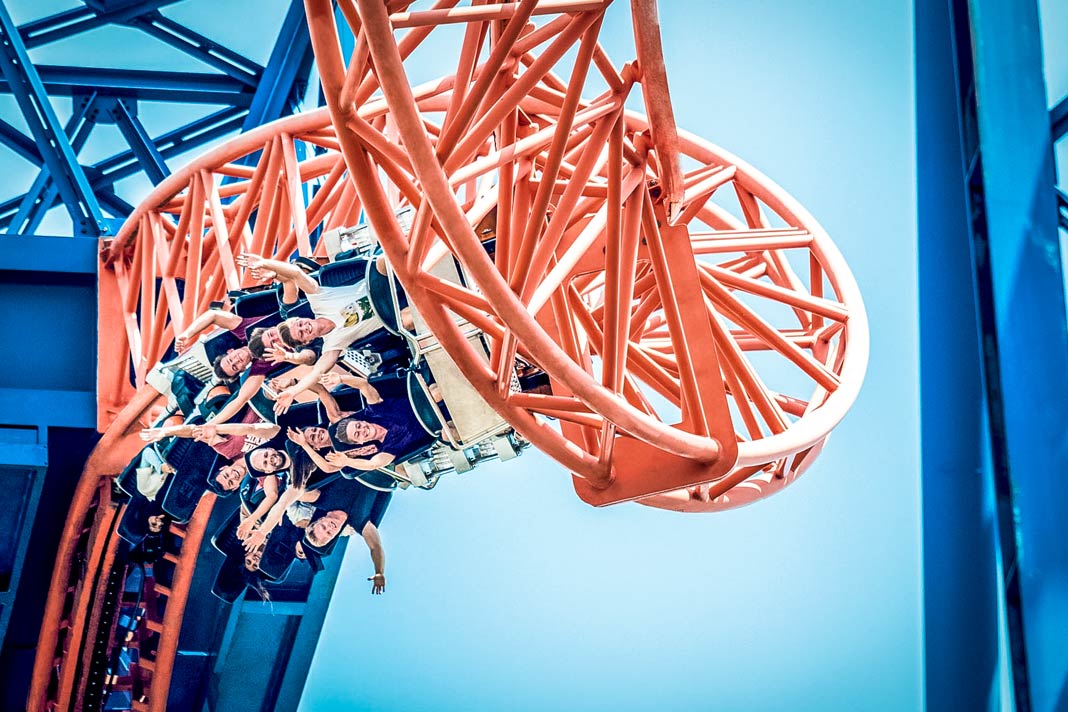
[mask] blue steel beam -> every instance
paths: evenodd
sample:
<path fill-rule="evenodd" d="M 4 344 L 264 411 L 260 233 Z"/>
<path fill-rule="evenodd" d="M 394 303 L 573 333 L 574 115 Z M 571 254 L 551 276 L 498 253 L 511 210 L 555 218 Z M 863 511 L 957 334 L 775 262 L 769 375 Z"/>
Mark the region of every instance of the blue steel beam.
<path fill-rule="evenodd" d="M 999 658 L 997 546 L 989 481 L 982 477 L 985 441 L 982 413 L 984 405 L 969 230 L 955 80 L 950 8 L 946 0 L 918 0 L 915 5 L 916 173 L 920 369 L 919 373 L 923 527 L 924 677 L 923 692 L 927 710 L 988 710 L 988 701 L 1000 697 L 993 690 L 1000 687 Z"/>
<path fill-rule="evenodd" d="M 309 32 L 302 0 L 292 0 L 254 97 L 242 130 L 246 131 L 290 113 L 298 104 L 307 86 L 314 57 L 312 51 Z"/>
<path fill-rule="evenodd" d="M 26 193 L 13 220 L 7 227 L 10 233 L 34 234 L 44 215 L 54 202 L 58 194 L 58 189 L 47 168 L 43 166 L 39 171 L 30 190 Z M 82 150 L 94 126 L 94 122 L 90 117 L 95 101 L 95 94 L 75 104 L 74 112 L 65 128 L 65 133 L 71 140 L 71 145 L 76 155 Z"/>
<path fill-rule="evenodd" d="M 109 188 L 101 188 L 96 191 L 101 204 L 105 206 L 111 213 L 119 218 L 118 223 L 120 227 L 125 218 L 132 214 L 135 208 L 115 194 L 113 190 Z"/>
<path fill-rule="evenodd" d="M 201 103 L 234 106 L 250 106 L 254 93 L 242 82 L 220 74 L 77 67 L 46 65 L 37 65 L 37 71 L 46 91 L 53 96 L 70 96 L 96 90 L 115 96 L 125 96 L 147 100 L 181 103 Z M 10 93 L 13 89 L 4 79 L 0 84 L 0 93 Z"/>
<path fill-rule="evenodd" d="M 1068 96 L 1065 96 L 1054 108 L 1050 110 L 1051 137 L 1054 142 L 1060 140 L 1068 131 Z"/>
<path fill-rule="evenodd" d="M 157 10 L 161 7 L 181 2 L 183 0 L 149 0 L 114 11 L 99 13 L 88 7 L 75 8 L 24 24 L 18 28 L 26 47 L 33 48 L 71 37 L 105 25 L 127 23 L 133 19 Z"/>
<path fill-rule="evenodd" d="M 43 161 L 40 152 L 33 140 L 8 122 L 0 119 L 0 142 L 12 149 L 20 156 L 37 165 L 41 165 Z"/>
<path fill-rule="evenodd" d="M 154 185 L 157 185 L 170 175 L 170 171 L 155 144 L 137 117 L 125 100 L 118 99 L 114 101 L 109 113 L 144 170 Z"/>
<path fill-rule="evenodd" d="M 1057 603 L 1068 598 L 1068 565 L 1063 542 L 1068 513 L 1068 496 L 1061 485 L 1062 473 L 1068 469 L 1068 451 L 1063 444 L 1068 427 L 1068 335 L 1065 328 L 1065 297 L 1057 219 L 1052 146 L 1036 0 L 953 0 L 969 221 L 989 437 L 989 475 L 993 485 L 1010 660 L 1016 711 L 1068 709 L 1068 639 L 1064 635 L 1063 607 Z"/>
<path fill-rule="evenodd" d="M 146 33 L 215 68 L 251 87 L 256 87 L 263 73 L 263 67 L 249 59 L 190 29 L 164 16 L 159 11 L 134 19 L 131 24 Z"/>
<path fill-rule="evenodd" d="M 43 159 L 57 184 L 61 196 L 71 217 L 75 234 L 98 236 L 102 227 L 100 208 L 87 179 L 59 122 L 57 117 L 6 7 L 0 2 L 0 69 L 10 85 L 22 113 L 27 122 Z"/>
<path fill-rule="evenodd" d="M 178 156 L 190 150 L 240 129 L 247 111 L 236 107 L 229 107 L 162 135 L 152 141 L 163 160 Z M 141 166 L 134 151 L 130 149 L 113 155 L 92 165 L 83 167 L 90 179 L 90 184 L 97 193 L 109 189 L 116 182 L 141 172 Z M 0 230 L 9 224 L 19 208 L 24 196 L 19 196 L 0 203 Z M 128 215 L 132 210 L 129 205 L 120 201 L 111 192 L 106 204 L 110 208 L 123 208 L 119 215 Z M 54 207 L 58 202 L 57 196 L 48 209 Z M 39 158 L 35 163 L 43 165 Z"/>
<path fill-rule="evenodd" d="M 228 107 L 161 135 L 153 141 L 161 156 L 166 160 L 240 129 L 248 110 L 237 107 Z M 140 171 L 136 156 L 131 149 L 113 155 L 86 168 L 93 177 L 92 184 L 96 186 L 110 185 Z"/>

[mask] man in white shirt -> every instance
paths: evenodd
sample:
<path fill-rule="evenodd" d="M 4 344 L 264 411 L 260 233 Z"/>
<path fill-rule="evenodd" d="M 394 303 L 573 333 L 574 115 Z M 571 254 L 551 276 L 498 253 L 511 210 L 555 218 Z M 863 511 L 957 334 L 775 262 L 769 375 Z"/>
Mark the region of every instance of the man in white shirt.
<path fill-rule="evenodd" d="M 311 387 L 336 364 L 346 348 L 354 342 L 384 327 L 371 308 L 365 282 L 346 287 L 324 287 L 297 266 L 248 253 L 243 253 L 236 259 L 239 264 L 249 269 L 255 279 L 278 279 L 286 290 L 298 289 L 306 294 L 316 319 L 297 318 L 289 319 L 278 327 L 278 334 L 284 344 L 294 349 L 319 337 L 324 339 L 322 355 L 298 383 L 278 394 L 274 408 L 276 413 L 286 413 L 297 394 Z M 273 342 L 273 334 L 269 336 L 265 333 L 264 343 Z"/>

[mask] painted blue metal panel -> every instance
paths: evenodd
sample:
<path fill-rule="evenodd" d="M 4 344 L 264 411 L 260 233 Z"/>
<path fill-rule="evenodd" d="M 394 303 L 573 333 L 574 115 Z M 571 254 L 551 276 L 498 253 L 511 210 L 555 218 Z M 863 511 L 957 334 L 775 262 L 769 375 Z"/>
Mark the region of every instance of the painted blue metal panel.
<path fill-rule="evenodd" d="M 998 658 L 996 544 L 986 480 L 980 475 L 983 449 L 983 397 L 959 127 L 949 6 L 945 0 L 921 0 L 916 3 L 917 193 L 920 331 L 921 452 L 923 466 L 925 695 L 927 710 L 982 710 L 998 684 Z"/>
<path fill-rule="evenodd" d="M 290 113 L 299 101 L 302 87 L 306 88 L 313 58 L 309 34 L 302 0 L 292 0 L 283 23 L 267 66 L 262 77 L 242 130 L 247 131 L 257 126 Z"/>
<path fill-rule="evenodd" d="M 968 0 L 974 69 L 978 147 L 967 176 L 986 393 L 988 404 L 993 481 L 997 500 L 1006 605 L 1018 710 L 1059 710 L 1068 707 L 1068 572 L 1068 542 L 1063 534 L 1068 519 L 1068 492 L 1062 485 L 1063 473 L 1068 470 L 1068 408 L 1068 341 L 1054 185 L 1054 174 L 1036 2 L 1032 0 Z"/>
<path fill-rule="evenodd" d="M 69 237 L 29 236 L 18 236 L 0 235 L 0 270 L 59 273 L 75 273 L 95 276 L 97 267 L 99 244 L 93 241 L 75 240 Z"/>

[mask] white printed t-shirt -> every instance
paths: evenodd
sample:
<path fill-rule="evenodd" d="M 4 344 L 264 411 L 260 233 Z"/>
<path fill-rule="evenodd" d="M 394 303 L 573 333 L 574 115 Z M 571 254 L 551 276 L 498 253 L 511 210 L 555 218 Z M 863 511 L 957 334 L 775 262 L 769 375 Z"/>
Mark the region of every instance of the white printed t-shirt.
<path fill-rule="evenodd" d="M 307 294 L 308 302 L 314 314 L 318 317 L 326 318 L 334 322 L 335 328 L 323 337 L 324 344 L 321 352 L 342 351 L 354 342 L 385 326 L 375 315 L 371 307 L 365 280 L 356 285 L 340 287 L 320 287 L 319 292 Z"/>

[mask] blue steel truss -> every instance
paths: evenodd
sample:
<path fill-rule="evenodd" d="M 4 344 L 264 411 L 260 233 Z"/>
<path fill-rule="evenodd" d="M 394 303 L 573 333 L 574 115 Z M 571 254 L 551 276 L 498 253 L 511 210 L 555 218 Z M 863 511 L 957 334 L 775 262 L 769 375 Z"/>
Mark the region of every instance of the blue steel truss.
<path fill-rule="evenodd" d="M 306 93 L 313 57 L 301 0 L 291 1 L 265 67 L 164 15 L 162 9 L 178 0 L 84 0 L 81 6 L 17 26 L 13 22 L 5 2 L 0 2 L 0 93 L 13 95 L 30 133 L 0 119 L 0 150 L 9 150 L 39 171 L 27 193 L 0 197 L 0 233 L 35 235 L 45 214 L 62 204 L 70 217 L 72 235 L 95 237 L 109 235 L 134 208 L 116 192 L 115 183 L 142 172 L 155 185 L 169 175 L 168 161 L 227 134 L 247 130 L 292 112 Z M 210 72 L 184 72 L 46 65 L 33 65 L 28 51 L 109 25 L 131 27 L 203 63 Z M 191 105 L 212 105 L 212 113 L 158 136 L 152 136 L 138 118 L 139 100 Z M 95 163 L 82 163 L 78 156 L 97 125 L 115 124 L 128 148 Z M 56 105 L 71 101 L 72 114 L 64 126 L 57 117 Z M 250 10 L 256 6 L 254 0 L 247 0 Z"/>
<path fill-rule="evenodd" d="M 290 0 L 265 67 L 162 14 L 176 0 L 85 0 L 72 9 L 16 26 L 9 11 L 14 1 L 0 0 L 0 93 L 13 97 L 25 127 L 9 114 L 0 121 L 0 153 L 9 152 L 10 163 L 25 162 L 29 188 L 22 194 L 0 194 L 0 309 L 27 315 L 36 326 L 24 334 L 26 342 L 58 359 L 24 374 L 0 376 L 0 479 L 9 490 L 19 484 L 24 495 L 0 505 L 0 706 L 12 710 L 25 696 L 25 664 L 8 664 L 32 656 L 31 633 L 20 621 L 32 619 L 35 602 L 43 599 L 51 569 L 49 555 L 26 558 L 28 541 L 47 537 L 66 510 L 60 501 L 39 496 L 46 472 L 51 481 L 75 482 L 80 464 L 62 463 L 59 454 L 74 451 L 70 443 L 82 441 L 82 458 L 95 439 L 94 369 L 79 355 L 66 362 L 64 354 L 92 353 L 96 337 L 94 285 L 98 249 L 94 238 L 110 235 L 131 211 L 137 196 L 122 196 L 116 184 L 141 173 L 154 185 L 165 179 L 181 156 L 226 135 L 250 129 L 295 111 L 307 90 L 313 59 L 302 0 Z M 205 70 L 192 72 L 138 70 L 135 51 L 124 57 L 125 68 L 34 65 L 32 50 L 110 25 L 133 28 L 201 62 Z M 202 116 L 153 136 L 138 114 L 141 101 L 165 102 L 188 115 L 192 105 Z M 103 124 L 116 127 L 122 143 L 112 155 L 85 160 L 94 130 Z M 64 209 L 72 224 L 67 235 L 40 235 L 42 222 L 52 209 Z M 0 361 L 15 363 L 9 348 L 0 346 Z M 258 7 L 258 0 L 241 0 L 250 13 Z M 185 0 L 210 11 L 208 0 Z M 49 321 L 62 313 L 62 331 Z M 22 7 L 32 7 L 33 0 L 20 0 Z M 22 441 L 33 433 L 32 448 Z"/>

